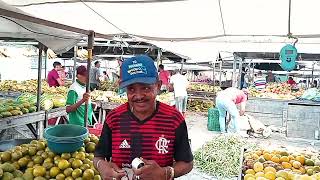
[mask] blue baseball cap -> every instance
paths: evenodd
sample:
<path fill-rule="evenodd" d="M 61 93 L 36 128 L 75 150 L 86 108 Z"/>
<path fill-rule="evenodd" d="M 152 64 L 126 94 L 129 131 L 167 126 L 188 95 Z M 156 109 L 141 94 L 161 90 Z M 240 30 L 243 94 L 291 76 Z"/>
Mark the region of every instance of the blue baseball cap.
<path fill-rule="evenodd" d="M 153 59 L 148 56 L 144 55 L 140 55 L 130 58 L 126 59 L 122 64 L 120 70 L 120 88 L 123 88 L 135 83 L 153 84 L 157 82 L 158 76 L 157 70 L 154 63 Z"/>

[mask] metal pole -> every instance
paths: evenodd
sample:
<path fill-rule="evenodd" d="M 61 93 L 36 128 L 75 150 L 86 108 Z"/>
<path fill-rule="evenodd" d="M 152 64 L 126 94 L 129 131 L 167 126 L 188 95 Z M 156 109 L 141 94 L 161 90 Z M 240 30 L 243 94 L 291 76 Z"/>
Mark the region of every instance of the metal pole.
<path fill-rule="evenodd" d="M 311 82 L 311 84 L 314 84 L 314 70 L 315 62 L 313 62 L 312 69 Z"/>
<path fill-rule="evenodd" d="M 45 65 L 44 70 L 45 68 L 45 74 L 44 75 L 46 80 L 47 76 L 47 66 L 48 54 L 48 50 L 46 47 L 45 52 L 45 60 L 44 58 L 45 62 L 44 67 Z"/>
<path fill-rule="evenodd" d="M 253 63 L 252 74 L 252 83 L 253 83 L 255 79 L 254 80 L 255 76 L 254 72 L 255 68 L 255 63 Z"/>
<path fill-rule="evenodd" d="M 76 66 L 77 62 L 76 64 L 77 60 L 77 55 L 78 47 L 76 46 L 74 46 L 74 54 L 73 61 L 74 59 L 73 73 L 72 82 L 74 83 L 76 79 Z"/>
<path fill-rule="evenodd" d="M 232 87 L 236 87 L 236 56 L 234 57 L 233 66 L 233 73 L 232 78 L 233 76 L 232 81 Z"/>
<path fill-rule="evenodd" d="M 182 61 L 180 73 L 182 74 L 183 73 L 183 69 L 184 63 L 185 62 L 183 58 Z"/>
<path fill-rule="evenodd" d="M 44 47 L 40 42 L 38 46 L 39 51 L 38 60 L 38 73 L 37 90 L 37 111 L 40 111 L 41 109 L 40 103 L 41 93 L 41 86 L 42 64 L 42 54 Z M 42 136 L 43 122 L 37 122 L 36 125 L 37 133 L 37 137 L 35 138 L 39 139 L 43 137 Z"/>
<path fill-rule="evenodd" d="M 87 75 L 86 92 L 89 93 L 90 91 L 90 74 L 91 62 L 93 57 L 92 53 L 94 41 L 94 31 L 90 31 L 90 34 L 88 36 L 88 46 L 87 51 L 88 51 L 87 68 Z M 87 101 L 85 104 L 85 113 L 84 126 L 87 127 L 88 123 L 88 107 L 89 105 Z"/>
<path fill-rule="evenodd" d="M 213 65 L 213 86 L 215 86 L 215 68 L 216 62 L 214 60 Z"/>
<path fill-rule="evenodd" d="M 162 52 L 160 48 L 158 49 L 157 58 L 157 66 L 158 68 L 161 63 L 162 65 L 162 61 L 161 58 Z"/>
<path fill-rule="evenodd" d="M 219 79 L 219 84 L 221 88 L 222 82 L 222 59 L 219 65 L 219 72 L 220 70 Z"/>
<path fill-rule="evenodd" d="M 240 75 L 238 79 L 238 86 L 240 89 L 241 85 L 241 81 L 242 69 L 242 58 L 240 58 L 239 61 L 239 75 Z"/>
<path fill-rule="evenodd" d="M 37 89 L 37 101 L 36 105 L 37 107 L 37 111 L 40 111 L 41 110 L 40 105 L 41 89 L 41 82 L 42 66 L 42 58 L 43 46 L 40 42 L 38 46 L 39 46 L 38 62 L 38 74 Z"/>

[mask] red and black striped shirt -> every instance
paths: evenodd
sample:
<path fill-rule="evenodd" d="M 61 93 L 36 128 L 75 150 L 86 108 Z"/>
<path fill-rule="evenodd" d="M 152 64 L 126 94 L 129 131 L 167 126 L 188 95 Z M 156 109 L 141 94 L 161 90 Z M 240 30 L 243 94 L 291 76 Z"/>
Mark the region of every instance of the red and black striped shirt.
<path fill-rule="evenodd" d="M 179 112 L 174 108 L 161 102 L 157 102 L 156 110 L 153 115 L 145 120 L 141 121 L 130 111 L 128 103 L 122 105 L 110 112 L 107 116 L 99 142 L 96 148 L 95 157 L 104 157 L 110 160 L 110 159 L 120 167 L 128 167 L 134 158 L 139 157 L 150 160 L 155 160 L 161 167 L 172 166 L 173 160 L 180 161 L 191 162 L 193 157 L 188 139 L 187 127 L 185 121 L 180 112 Z"/>

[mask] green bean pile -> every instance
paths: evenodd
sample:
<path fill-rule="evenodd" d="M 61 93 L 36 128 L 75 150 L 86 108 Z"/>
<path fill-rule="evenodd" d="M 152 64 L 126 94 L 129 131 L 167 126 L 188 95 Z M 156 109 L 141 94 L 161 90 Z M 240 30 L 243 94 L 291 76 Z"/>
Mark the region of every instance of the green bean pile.
<path fill-rule="evenodd" d="M 242 149 L 247 142 L 243 141 L 240 137 L 232 135 L 219 135 L 205 145 L 197 151 L 196 151 L 194 155 L 195 159 L 195 164 L 198 169 L 204 173 L 208 174 L 208 175 L 216 177 L 220 179 L 223 178 L 228 178 L 237 176 L 239 174 L 241 167 L 240 162 L 240 158 Z"/>

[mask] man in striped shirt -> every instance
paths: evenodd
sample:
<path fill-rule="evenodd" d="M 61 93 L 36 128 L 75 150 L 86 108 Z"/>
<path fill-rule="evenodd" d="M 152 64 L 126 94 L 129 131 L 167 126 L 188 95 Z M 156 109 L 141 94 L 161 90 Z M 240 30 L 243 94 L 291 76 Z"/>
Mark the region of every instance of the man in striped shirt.
<path fill-rule="evenodd" d="M 266 79 L 262 77 L 262 73 L 260 70 L 257 75 L 257 77 L 254 81 L 254 85 L 257 90 L 260 91 L 264 90 L 266 87 Z"/>
<path fill-rule="evenodd" d="M 193 157 L 188 139 L 187 127 L 184 119 L 179 111 L 172 107 L 163 103 L 156 101 L 156 97 L 161 87 L 156 68 L 152 59 L 147 56 L 137 56 L 124 61 L 121 67 L 120 84 L 120 88 L 126 88 L 127 92 L 128 102 L 120 106 L 109 113 L 106 119 L 100 139 L 96 149 L 94 163 L 95 166 L 99 171 L 103 179 L 112 179 L 117 180 L 127 175 L 121 168 L 131 168 L 131 163 L 134 158 L 143 158 L 144 166 L 138 169 L 133 168 L 134 174 L 136 179 L 144 179 L 167 180 L 181 176 L 191 171 L 193 166 Z"/>

